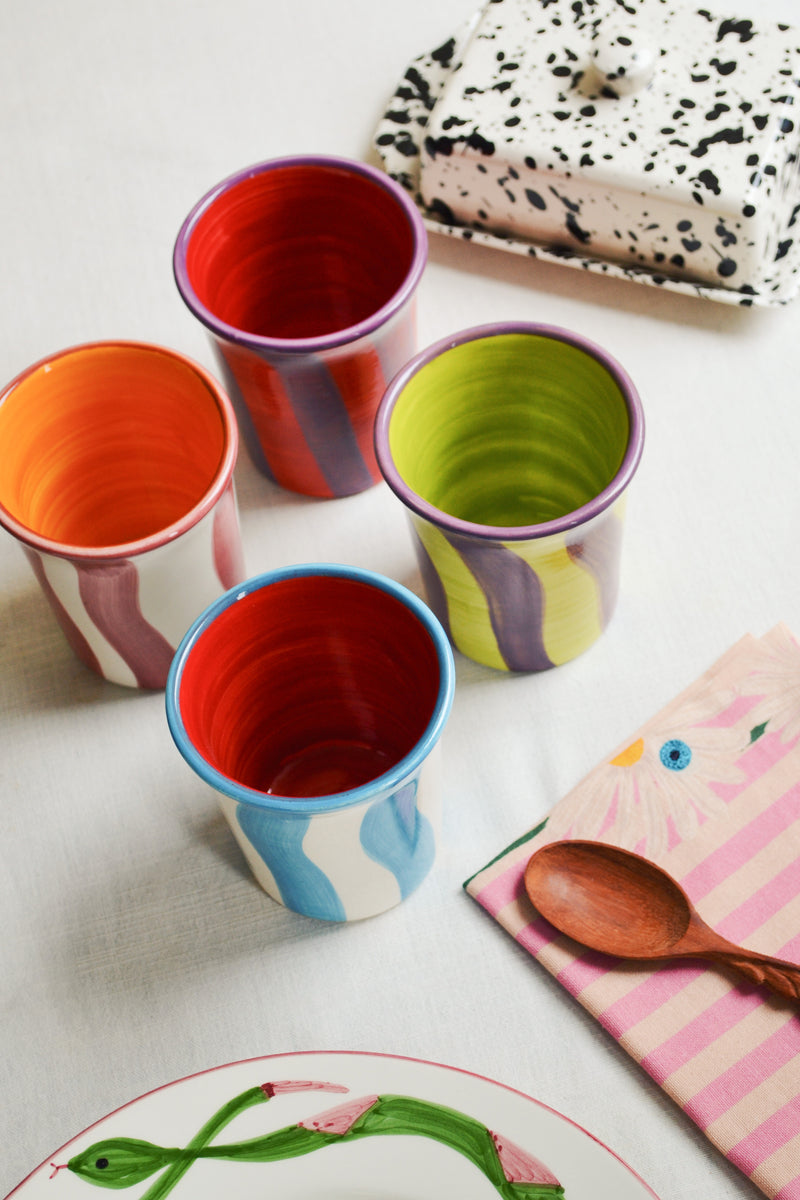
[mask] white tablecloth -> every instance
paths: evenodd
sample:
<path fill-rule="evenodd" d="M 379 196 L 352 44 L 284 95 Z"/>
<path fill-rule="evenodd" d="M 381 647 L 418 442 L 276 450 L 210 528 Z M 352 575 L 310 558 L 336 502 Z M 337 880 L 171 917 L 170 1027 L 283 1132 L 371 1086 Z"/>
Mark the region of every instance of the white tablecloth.
<path fill-rule="evenodd" d="M 754 1200 L 758 1194 L 565 992 L 461 891 L 462 882 L 546 811 L 605 754 L 748 630 L 760 635 L 781 620 L 800 632 L 798 513 L 800 308 L 741 310 L 435 238 L 419 297 L 419 344 L 468 326 L 500 319 L 540 320 L 577 330 L 605 346 L 626 367 L 641 391 L 648 422 L 645 455 L 630 497 L 619 608 L 602 641 L 576 662 L 544 674 L 509 677 L 457 657 L 457 698 L 443 745 L 446 784 L 444 846 L 433 874 L 411 899 L 379 919 L 331 927 L 285 912 L 256 887 L 209 792 L 201 788 L 170 743 L 160 694 L 141 694 L 102 683 L 74 660 L 16 543 L 0 537 L 0 1196 L 74 1134 L 122 1102 L 177 1077 L 239 1058 L 304 1049 L 371 1050 L 421 1057 L 482 1073 L 537 1097 L 572 1118 L 618 1152 L 664 1200 Z M 305 150 L 368 157 L 372 130 L 409 60 L 443 41 L 474 8 L 474 0 L 371 1 L 137 0 L 6 0 L 0 9 L 2 168 L 0 172 L 0 374 L 5 380 L 52 350 L 104 337 L 136 338 L 173 346 L 215 369 L 209 345 L 180 300 L 171 275 L 172 241 L 187 210 L 212 183 L 252 161 Z M 325 560 L 368 566 L 422 591 L 404 514 L 385 485 L 341 502 L 310 501 L 276 490 L 241 451 L 237 479 L 249 573 L 290 562 Z M 747 1 L 735 15 L 798 16 L 792 0 Z"/>

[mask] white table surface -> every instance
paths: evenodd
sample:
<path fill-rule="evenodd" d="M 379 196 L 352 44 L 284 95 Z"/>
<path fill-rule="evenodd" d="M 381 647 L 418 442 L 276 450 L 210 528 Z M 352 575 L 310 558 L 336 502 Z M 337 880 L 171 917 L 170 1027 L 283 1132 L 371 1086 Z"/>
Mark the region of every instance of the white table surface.
<path fill-rule="evenodd" d="M 16 543 L 0 537 L 0 1196 L 87 1124 L 150 1088 L 206 1067 L 266 1053 L 339 1049 L 391 1052 L 466 1068 L 521 1089 L 571 1117 L 617 1151 L 664 1200 L 751 1200 L 760 1195 L 582 1009 L 462 892 L 463 880 L 538 819 L 605 754 L 747 631 L 761 634 L 781 620 L 800 632 L 798 513 L 800 307 L 744 311 L 436 238 L 419 295 L 419 344 L 497 318 L 541 320 L 575 329 L 607 347 L 633 375 L 647 411 L 647 448 L 630 497 L 620 605 L 602 641 L 570 665 L 539 675 L 509 677 L 457 657 L 457 695 L 443 745 L 446 781 L 444 845 L 433 874 L 405 904 L 368 922 L 331 927 L 285 911 L 258 890 L 214 803 L 177 754 L 166 729 L 162 696 L 105 685 L 74 660 Z M 441 43 L 472 12 L 475 0 L 136 0 L 5 0 L 0 9 L 2 168 L 0 172 L 0 374 L 5 380 L 52 350 L 105 337 L 136 338 L 173 346 L 214 369 L 210 346 L 177 295 L 170 253 L 179 224 L 195 200 L 219 178 L 263 158 L 305 150 L 368 157 L 372 130 L 410 58 Z M 422 591 L 404 515 L 385 485 L 343 501 L 309 501 L 280 491 L 257 473 L 243 449 L 236 472 L 249 573 L 291 562 L 326 560 L 368 566 Z M 797 16 L 793 0 L 747 0 L 734 15 Z"/>

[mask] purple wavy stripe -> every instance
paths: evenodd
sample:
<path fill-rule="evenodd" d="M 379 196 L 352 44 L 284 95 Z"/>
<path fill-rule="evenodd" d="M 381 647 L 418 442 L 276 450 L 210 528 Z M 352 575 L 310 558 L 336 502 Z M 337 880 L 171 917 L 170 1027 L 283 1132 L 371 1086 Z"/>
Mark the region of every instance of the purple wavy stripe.
<path fill-rule="evenodd" d="M 344 400 L 334 379 L 324 362 L 318 357 L 303 357 L 289 368 L 281 367 L 281 380 L 307 444 L 333 494 L 339 496 L 356 493 L 372 486 L 374 481 L 359 447 Z"/>
<path fill-rule="evenodd" d="M 433 563 L 428 553 L 415 530 L 414 532 L 414 544 L 417 560 L 422 577 L 428 604 L 440 622 L 449 640 L 453 642 L 450 625 L 448 604 L 445 589 Z"/>
<path fill-rule="evenodd" d="M 215 510 L 213 522 L 213 552 L 214 566 L 222 587 L 227 590 L 245 579 L 245 568 L 236 503 L 233 487 L 229 486 L 220 499 Z"/>
<path fill-rule="evenodd" d="M 143 688 L 159 689 L 164 687 L 175 648 L 142 615 L 138 601 L 138 573 L 135 565 L 128 560 L 114 564 L 96 565 L 86 569 L 78 568 L 80 595 L 88 615 L 99 631 L 130 668 L 139 686 Z"/>
<path fill-rule="evenodd" d="M 238 383 L 233 369 L 227 361 L 225 344 L 213 338 L 213 347 L 220 375 L 234 408 L 239 432 L 254 463 L 262 473 L 274 482 L 275 476 L 266 458 L 249 410 Z"/>
<path fill-rule="evenodd" d="M 100 664 L 90 645 L 61 602 L 52 587 L 45 573 L 41 556 L 31 548 L 23 547 L 34 574 L 60 625 L 71 648 L 81 662 L 97 673 L 102 676 L 103 672 Z"/>
<path fill-rule="evenodd" d="M 543 592 L 538 576 L 521 558 L 498 543 L 473 541 L 451 532 L 445 535 L 471 572 L 487 601 L 491 625 L 500 654 L 510 671 L 534 671 L 547 669 L 555 665 L 545 651 L 543 639 Z"/>
<path fill-rule="evenodd" d="M 619 565 L 621 550 L 623 526 L 622 520 L 613 512 L 609 512 L 604 520 L 594 527 L 584 540 L 567 547 L 570 560 L 591 573 L 599 588 L 600 623 L 603 629 L 608 623 L 616 606 L 619 587 Z"/>

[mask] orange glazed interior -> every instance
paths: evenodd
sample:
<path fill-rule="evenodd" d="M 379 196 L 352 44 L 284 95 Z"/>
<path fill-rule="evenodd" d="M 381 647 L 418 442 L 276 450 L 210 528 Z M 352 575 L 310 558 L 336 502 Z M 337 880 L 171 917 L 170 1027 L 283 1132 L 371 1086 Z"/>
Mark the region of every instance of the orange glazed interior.
<path fill-rule="evenodd" d="M 190 362 L 159 348 L 136 344 L 110 343 L 75 348 L 31 368 L 10 385 L 0 400 L 0 504 L 15 521 L 40 537 L 66 545 L 89 547 L 121 546 L 150 537 L 178 522 L 201 501 L 213 483 L 228 446 L 228 430 L 211 383 Z"/>

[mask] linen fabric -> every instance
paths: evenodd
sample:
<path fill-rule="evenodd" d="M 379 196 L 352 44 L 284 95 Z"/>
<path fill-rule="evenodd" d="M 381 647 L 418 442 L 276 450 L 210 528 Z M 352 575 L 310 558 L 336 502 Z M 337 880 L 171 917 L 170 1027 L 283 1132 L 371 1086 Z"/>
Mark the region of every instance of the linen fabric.
<path fill-rule="evenodd" d="M 590 838 L 629 848 L 661 865 L 682 885 L 707 923 L 732 942 L 800 964 L 800 646 L 785 625 L 761 639 L 746 635 L 694 683 L 623 743 L 556 805 L 548 818 L 512 844 L 464 884 L 467 891 L 578 1000 L 694 1121 L 712 1143 L 772 1200 L 800 1200 L 800 1010 L 797 1003 L 747 981 L 732 969 L 687 959 L 654 964 L 618 960 L 586 949 L 562 935 L 536 913 L 524 890 L 524 871 L 531 854 L 543 844 L 560 839 Z"/>

